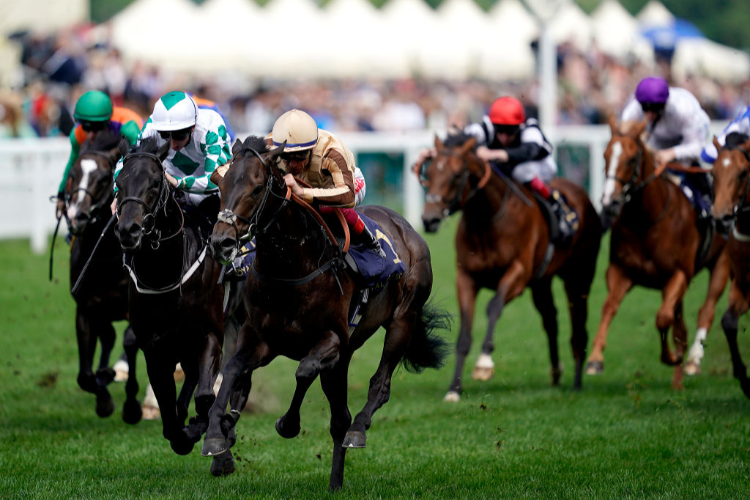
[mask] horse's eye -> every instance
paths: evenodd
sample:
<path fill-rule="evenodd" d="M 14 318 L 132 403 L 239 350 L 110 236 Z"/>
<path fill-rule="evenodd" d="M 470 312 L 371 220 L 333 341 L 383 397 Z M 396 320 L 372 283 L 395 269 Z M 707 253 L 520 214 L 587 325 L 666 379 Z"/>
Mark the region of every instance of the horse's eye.
<path fill-rule="evenodd" d="M 748 170 L 742 170 L 739 175 L 738 177 L 741 181 L 748 177 Z"/>
<path fill-rule="evenodd" d="M 259 197 L 263 190 L 263 185 L 257 185 L 253 190 L 251 193 L 251 197 L 255 198 Z"/>

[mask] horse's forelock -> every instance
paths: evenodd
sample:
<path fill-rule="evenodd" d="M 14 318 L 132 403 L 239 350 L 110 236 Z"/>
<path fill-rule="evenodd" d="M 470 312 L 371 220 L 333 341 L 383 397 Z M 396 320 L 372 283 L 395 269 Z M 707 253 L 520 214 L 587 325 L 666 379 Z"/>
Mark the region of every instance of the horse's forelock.
<path fill-rule="evenodd" d="M 153 154 L 157 154 L 158 150 L 159 150 L 157 136 L 150 136 L 140 141 L 140 142 L 135 148 L 133 152 L 141 152 Z"/>
<path fill-rule="evenodd" d="M 257 136 L 252 135 L 247 137 L 243 144 L 242 152 L 244 153 L 247 150 L 253 149 L 254 150 L 261 154 L 266 153 L 268 148 L 265 138 Z"/>
<path fill-rule="evenodd" d="M 746 143 L 750 138 L 749 136 L 738 132 L 732 132 L 726 136 L 725 148 L 730 149 L 738 148 Z"/>
<path fill-rule="evenodd" d="M 100 132 L 93 140 L 87 140 L 83 149 L 82 152 L 91 151 L 108 151 L 117 147 L 120 140 L 120 135 L 108 130 Z"/>
<path fill-rule="evenodd" d="M 469 140 L 474 137 L 472 135 L 461 132 L 456 133 L 448 135 L 444 141 L 444 145 L 449 148 L 461 146 L 465 144 Z"/>

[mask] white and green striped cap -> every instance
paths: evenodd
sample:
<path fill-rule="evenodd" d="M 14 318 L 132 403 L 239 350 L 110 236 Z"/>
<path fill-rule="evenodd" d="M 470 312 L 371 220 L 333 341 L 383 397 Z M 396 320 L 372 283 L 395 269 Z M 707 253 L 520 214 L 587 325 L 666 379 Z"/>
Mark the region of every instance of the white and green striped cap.
<path fill-rule="evenodd" d="M 191 97 L 184 92 L 180 91 L 174 91 L 168 93 L 163 96 L 156 102 L 152 116 L 152 123 L 154 128 L 158 131 L 173 131 L 185 129 L 195 125 L 198 107 Z"/>

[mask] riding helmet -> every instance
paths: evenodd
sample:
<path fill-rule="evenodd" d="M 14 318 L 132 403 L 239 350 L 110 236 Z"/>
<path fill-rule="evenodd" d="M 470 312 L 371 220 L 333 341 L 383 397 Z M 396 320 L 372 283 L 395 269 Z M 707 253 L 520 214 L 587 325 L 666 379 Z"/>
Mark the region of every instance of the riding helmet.
<path fill-rule="evenodd" d="M 635 96 L 638 102 L 643 103 L 663 104 L 667 102 L 669 95 L 669 87 L 667 82 L 663 78 L 655 77 L 647 77 L 640 81 L 636 89 Z"/>
<path fill-rule="evenodd" d="M 90 121 L 94 122 L 109 121 L 113 113 L 113 108 L 111 100 L 104 92 L 98 91 L 88 91 L 80 97 L 76 104 L 74 112 L 74 118 L 78 121 Z"/>
<path fill-rule="evenodd" d="M 489 118 L 494 125 L 501 125 L 518 126 L 525 122 L 526 119 L 524 107 L 520 101 L 510 96 L 497 98 L 492 104 L 489 111 Z"/>
<path fill-rule="evenodd" d="M 284 152 L 292 152 L 308 150 L 314 148 L 317 143 L 318 137 L 318 128 L 314 119 L 304 111 L 292 109 L 279 117 L 273 126 L 272 135 L 273 144 L 278 147 L 286 141 Z"/>
<path fill-rule="evenodd" d="M 156 103 L 151 118 L 152 123 L 155 130 L 168 132 L 186 129 L 196 124 L 196 120 L 198 109 L 197 105 L 191 97 L 184 92 L 180 91 L 173 91 L 162 96 Z"/>

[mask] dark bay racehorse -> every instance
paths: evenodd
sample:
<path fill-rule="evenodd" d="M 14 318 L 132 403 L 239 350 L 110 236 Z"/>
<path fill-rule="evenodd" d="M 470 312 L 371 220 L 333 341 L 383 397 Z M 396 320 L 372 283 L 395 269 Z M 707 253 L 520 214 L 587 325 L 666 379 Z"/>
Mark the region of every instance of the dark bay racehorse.
<path fill-rule="evenodd" d="M 702 238 L 696 224 L 696 214 L 690 202 L 678 186 L 656 171 L 653 153 L 647 149 L 640 137 L 647 123 L 631 124 L 630 130 L 620 131 L 613 117 L 610 122 L 612 137 L 605 152 L 606 169 L 606 181 L 602 203 L 605 211 L 614 220 L 611 236 L 610 263 L 606 273 L 608 296 L 603 306 L 601 320 L 587 366 L 587 373 L 594 374 L 603 371 L 603 356 L 608 328 L 627 292 L 636 284 L 662 291 L 663 301 L 656 318 L 656 326 L 660 333 L 662 362 L 675 368 L 673 382 L 674 388 L 681 388 L 683 379 L 682 361 L 687 345 L 687 333 L 683 316 L 683 297 L 692 278 L 704 266 L 711 272 L 708 294 L 698 316 L 698 325 L 706 333 L 713 322 L 716 304 L 726 285 L 728 278 L 728 261 L 723 251 L 726 239 L 715 233 L 704 257 L 697 263 Z M 667 335 L 671 326 L 676 353 L 670 351 Z"/>
<path fill-rule="evenodd" d="M 87 270 L 87 275 L 76 295 L 76 327 L 79 355 L 78 383 L 81 388 L 97 395 L 96 411 L 100 417 L 110 416 L 114 410 L 114 404 L 107 388 L 115 374 L 108 364 L 116 335 L 111 322 L 127 319 L 127 277 L 121 265 L 122 252 L 117 239 L 110 230 L 104 237 Z M 82 147 L 82 152 L 72 167 L 66 189 L 66 208 L 65 215 L 69 229 L 75 238 L 71 247 L 70 266 L 70 282 L 72 287 L 78 279 L 111 214 L 109 206 L 113 198 L 113 174 L 115 162 L 121 157 L 118 147 L 120 137 L 104 131 L 93 141 L 86 141 Z M 134 375 L 126 385 L 127 399 L 122 414 L 124 420 L 129 423 L 137 423 L 141 417 L 140 405 L 135 398 L 138 388 Z M 127 327 L 124 342 L 133 374 L 135 374 L 135 357 L 137 349 L 132 329 Z M 98 371 L 94 374 L 92 366 L 98 338 L 101 343 L 101 354 Z"/>
<path fill-rule="evenodd" d="M 457 290 L 461 319 L 461 326 L 457 346 L 456 372 L 445 401 L 459 401 L 464 364 L 472 342 L 471 334 L 476 296 L 481 288 L 496 291 L 488 306 L 488 327 L 480 356 L 473 373 L 475 379 L 488 380 L 495 371 L 491 355 L 494 349 L 493 335 L 496 324 L 504 307 L 527 287 L 531 288 L 534 304 L 542 316 L 543 325 L 548 337 L 553 385 L 559 384 L 562 370 L 559 360 L 557 340 L 558 331 L 557 314 L 551 290 L 552 277 L 556 275 L 563 279 L 568 297 L 572 324 L 571 342 L 575 364 L 574 388 L 580 389 L 587 341 L 586 321 L 588 292 L 593 279 L 602 230 L 598 216 L 583 189 L 563 179 L 555 179 L 550 184 L 565 196 L 568 202 L 579 214 L 580 226 L 569 245 L 555 249 L 550 245 L 548 225 L 537 203 L 526 203 L 520 196 L 531 197 L 530 192 L 524 188 L 520 195 L 512 190 L 521 188 L 496 174 L 475 153 L 476 139 L 462 134 L 449 136 L 444 145 L 436 136 L 435 143 L 437 155 L 425 170 L 423 181 L 428 191 L 422 219 L 427 232 L 435 232 L 443 218 L 459 210 L 463 210 L 455 240 L 457 256 Z"/>
<path fill-rule="evenodd" d="M 729 305 L 721 321 L 729 346 L 732 359 L 734 376 L 739 380 L 744 394 L 750 399 L 750 380 L 740 354 L 737 342 L 739 318 L 750 309 L 750 181 L 750 141 L 746 135 L 730 134 L 727 138 L 727 147 L 722 148 L 714 138 L 714 143 L 719 153 L 713 167 L 715 201 L 712 213 L 719 223 L 732 225 L 726 251 L 729 260 L 732 279 L 729 294 Z"/>
<path fill-rule="evenodd" d="M 279 355 L 301 361 L 296 372 L 297 388 L 288 412 L 277 421 L 276 430 L 285 438 L 296 437 L 300 431 L 300 407 L 307 390 L 318 375 L 331 408 L 330 432 L 334 443 L 330 483 L 331 491 L 342 487 L 346 448 L 365 448 L 366 434 L 376 410 L 389 400 L 392 372 L 401 361 L 414 371 L 441 366 L 443 342 L 430 332 L 445 322 L 446 316 L 426 304 L 431 292 L 432 276 L 430 253 L 425 241 L 396 212 L 377 206 L 363 207 L 362 212 L 377 222 L 383 231 L 378 238 L 394 247 L 407 269 L 400 280 L 391 280 L 367 303 L 360 323 L 350 336 L 347 316 L 355 287 L 356 276 L 341 265 L 339 250 L 323 229 L 323 225 L 284 184 L 281 170 L 275 165 L 284 146 L 269 152 L 263 139 L 251 136 L 244 143 L 236 141 L 233 148 L 233 162 L 223 178 L 216 171 L 211 180 L 221 188 L 223 210 L 210 242 L 218 261 L 231 261 L 250 232 L 256 236 L 256 258 L 245 285 L 245 306 L 248 317 L 239 334 L 236 354 L 225 366 L 223 384 L 211 412 L 210 426 L 204 441 L 203 454 L 214 457 L 211 473 L 219 475 L 235 471 L 230 450 L 236 439 L 235 424 L 248 398 L 253 370 L 266 365 Z M 377 371 L 371 379 L 367 403 L 353 422 L 347 406 L 347 381 L 349 365 L 353 352 L 364 344 L 381 325 L 386 331 L 382 357 Z M 232 410 L 225 414 L 228 401 Z"/>
<path fill-rule="evenodd" d="M 168 142 L 158 149 L 156 139 L 151 138 L 143 140 L 134 152 L 128 153 L 126 140 L 119 144 L 124 157 L 123 168 L 116 179 L 119 220 L 116 229 L 131 279 L 129 285 L 129 316 L 139 346 L 144 352 L 149 377 L 161 411 L 164 437 L 169 440 L 173 450 L 180 455 L 189 453 L 208 425 L 208 411 L 215 397 L 212 389 L 221 364 L 224 325 L 223 314 L 224 288 L 217 283 L 221 267 L 214 262 L 202 241 L 197 226 L 175 201 L 173 190 L 165 178 L 162 162 L 170 151 Z M 177 400 L 173 373 L 179 361 L 186 376 Z M 190 419 L 190 425 L 185 427 L 190 399 L 194 391 L 197 416 Z"/>

